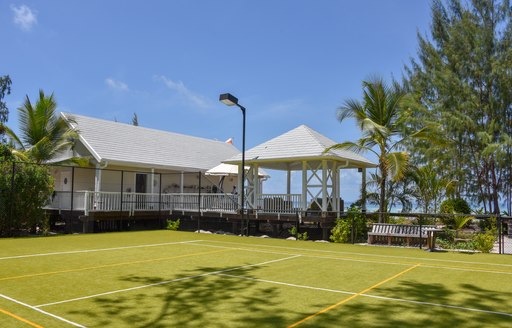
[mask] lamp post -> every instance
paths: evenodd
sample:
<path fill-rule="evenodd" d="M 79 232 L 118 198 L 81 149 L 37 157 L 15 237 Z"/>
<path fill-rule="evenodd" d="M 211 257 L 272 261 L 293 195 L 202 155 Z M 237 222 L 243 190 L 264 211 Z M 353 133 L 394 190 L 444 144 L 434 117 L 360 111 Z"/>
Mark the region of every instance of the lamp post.
<path fill-rule="evenodd" d="M 249 236 L 249 220 L 243 220 L 246 218 L 245 213 L 245 131 L 246 113 L 246 109 L 238 103 L 238 99 L 229 93 L 225 93 L 220 95 L 219 100 L 223 103 L 229 106 L 236 106 L 240 108 L 242 112 L 243 116 L 242 143 L 242 184 L 240 192 L 241 192 L 241 208 L 242 222 L 246 222 L 246 235 Z"/>

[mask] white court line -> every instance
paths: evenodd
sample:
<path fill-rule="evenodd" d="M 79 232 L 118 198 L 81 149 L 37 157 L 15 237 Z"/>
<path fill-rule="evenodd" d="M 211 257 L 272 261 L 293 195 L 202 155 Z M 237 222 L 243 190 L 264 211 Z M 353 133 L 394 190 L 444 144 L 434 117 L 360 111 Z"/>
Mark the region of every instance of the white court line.
<path fill-rule="evenodd" d="M 410 266 L 412 263 L 389 262 L 370 260 L 366 260 L 356 259 L 337 257 L 318 255 L 294 254 L 292 255 L 299 255 L 305 258 L 315 258 L 336 260 L 341 261 L 345 261 L 367 263 L 386 264 L 393 265 Z M 499 274 L 512 275 L 512 272 L 498 271 L 487 270 L 483 269 L 465 268 L 442 266 L 437 266 L 425 264 L 421 263 L 421 268 L 428 268 L 441 269 L 471 272 L 486 273 Z M 215 245 L 211 245 L 199 243 L 195 243 L 190 245 L 199 246 L 203 246 L 208 247 L 229 249 L 236 250 L 241 250 L 251 252 L 256 252 L 272 254 L 283 255 L 290 255 L 290 253 L 286 253 L 263 250 L 246 248 L 238 247 L 232 247 Z"/>
<path fill-rule="evenodd" d="M 60 304 L 65 303 L 82 300 L 125 292 L 156 286 L 168 284 L 181 281 L 203 277 L 242 269 L 256 266 L 260 266 L 268 264 L 287 260 L 295 258 L 300 257 L 300 255 L 295 255 L 284 258 L 253 264 L 227 269 L 214 271 L 198 275 L 184 277 L 166 281 L 145 285 L 138 286 L 134 287 L 106 292 L 77 298 L 60 301 L 38 305 L 34 306 L 37 308 Z"/>
<path fill-rule="evenodd" d="M 444 304 L 411 300 L 395 298 L 386 297 L 367 294 L 360 294 L 360 296 L 384 300 L 393 301 L 416 304 L 422 305 L 426 305 L 445 308 L 457 309 L 467 311 L 499 315 L 505 316 L 512 317 L 511 313 L 478 309 Z M 287 283 L 263 279 L 235 275 L 220 273 L 216 275 L 231 277 L 234 278 L 254 281 L 287 286 L 292 287 L 314 290 L 351 295 L 355 295 L 359 293 L 316 287 Z"/>
<path fill-rule="evenodd" d="M 279 252 L 256 249 L 237 247 L 233 247 L 213 245 L 203 244 L 199 243 L 195 243 L 190 245 L 199 246 L 217 248 L 229 249 L 234 250 L 239 250 L 251 252 L 271 254 L 282 255 L 296 255 L 309 258 L 334 259 L 332 260 L 350 261 L 355 262 L 370 263 L 385 264 L 396 265 L 409 266 L 412 264 L 410 263 L 390 262 L 380 261 L 364 260 L 358 259 L 344 258 L 328 256 L 309 255 L 297 253 L 291 253 Z"/>
<path fill-rule="evenodd" d="M 70 254 L 85 253 L 105 251 L 118 250 L 137 248 L 152 247 L 180 244 L 200 242 L 204 240 L 189 240 L 191 241 L 173 242 L 154 244 L 148 244 L 128 246 L 117 247 L 97 249 L 82 250 L 70 251 L 57 252 L 45 253 L 32 254 L 13 256 L 4 257 L 0 257 L 0 260 L 16 259 L 23 258 L 37 257 L 46 256 L 57 255 Z"/>
<path fill-rule="evenodd" d="M 73 326 L 78 327 L 85 328 L 85 326 L 79 324 L 61 317 L 45 311 L 17 300 L 2 294 L 0 294 L 0 297 L 18 304 L 31 309 L 38 312 L 56 319 L 67 323 Z"/>
<path fill-rule="evenodd" d="M 497 266 L 512 267 L 512 264 L 491 263 L 485 262 L 478 262 L 466 261 L 454 260 L 438 259 L 418 257 L 397 256 L 393 255 L 389 255 L 373 254 L 352 252 L 340 251 L 334 251 L 315 249 L 308 249 L 295 247 L 279 246 L 259 244 L 249 244 L 245 243 L 231 242 L 211 240 L 201 240 L 201 242 L 206 242 L 221 243 L 248 246 L 248 245 L 262 247 L 275 248 L 295 250 L 301 251 L 314 252 L 319 252 L 340 254 L 359 255 L 370 257 L 368 256 L 387 258 L 408 259 L 416 261 L 420 260 L 429 261 L 433 261 L 453 263 L 476 264 L 488 265 L 493 266 Z"/>

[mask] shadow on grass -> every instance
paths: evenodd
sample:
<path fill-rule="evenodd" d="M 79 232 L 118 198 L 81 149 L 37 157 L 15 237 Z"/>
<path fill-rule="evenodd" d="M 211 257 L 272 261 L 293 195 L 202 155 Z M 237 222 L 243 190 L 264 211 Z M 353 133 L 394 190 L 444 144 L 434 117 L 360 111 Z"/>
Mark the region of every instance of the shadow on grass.
<path fill-rule="evenodd" d="M 168 279 L 156 277 L 129 275 L 121 279 L 136 283 L 136 286 L 161 283 L 165 281 L 183 278 L 183 280 L 167 283 L 124 293 L 115 294 L 110 297 L 99 297 L 93 301 L 95 304 L 94 309 L 81 309 L 73 312 L 93 318 L 96 326 L 101 327 L 113 326 L 136 327 L 189 327 L 193 326 L 214 327 L 253 327 L 274 326 L 281 327 L 286 326 L 289 320 L 285 320 L 283 314 L 286 308 L 273 300 L 278 296 L 278 288 L 260 283 L 254 280 L 234 278 L 215 274 L 187 279 L 187 277 L 195 276 L 227 269 L 224 267 L 202 267 Z M 259 267 L 251 267 L 227 272 L 226 273 L 254 279 L 254 273 Z"/>
<path fill-rule="evenodd" d="M 376 327 L 380 328 L 391 327 L 510 327 L 512 317 L 503 315 L 477 312 L 460 309 L 441 307 L 425 304 L 418 304 L 386 300 L 373 299 L 361 296 L 327 313 L 320 318 L 302 326 L 307 327 Z M 425 302 L 490 311 L 511 313 L 510 307 L 505 304 L 512 304 L 512 292 L 498 292 L 494 290 L 488 290 L 467 284 L 459 284 L 456 292 L 440 284 L 425 284 L 411 281 L 401 283 L 398 287 L 386 288 L 380 287 L 378 295 L 393 298 Z"/>

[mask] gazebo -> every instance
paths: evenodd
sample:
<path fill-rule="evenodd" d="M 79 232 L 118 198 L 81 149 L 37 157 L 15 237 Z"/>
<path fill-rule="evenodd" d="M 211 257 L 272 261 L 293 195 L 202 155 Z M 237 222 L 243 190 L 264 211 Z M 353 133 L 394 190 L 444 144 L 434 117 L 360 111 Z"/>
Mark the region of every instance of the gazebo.
<path fill-rule="evenodd" d="M 324 152 L 327 148 L 337 143 L 305 125 L 296 128 L 246 151 L 245 158 L 246 169 L 245 196 L 246 201 L 245 208 L 256 216 L 266 213 L 298 214 L 301 218 L 308 212 L 316 211 L 321 217 L 339 215 L 343 210 L 340 195 L 340 169 L 359 169 L 362 174 L 363 195 L 366 176 L 366 169 L 377 167 L 375 163 L 353 152 L 346 150 L 332 150 Z M 281 170 L 287 172 L 287 194 L 262 194 L 257 172 L 262 168 L 272 170 Z M 291 175 L 292 171 L 302 171 L 302 194 L 291 194 Z M 241 171 L 242 161 L 242 155 L 238 154 L 222 163 L 238 165 L 238 171 Z M 238 190 L 242 190 L 242 177 L 238 174 Z M 239 204 L 242 199 L 239 195 Z"/>

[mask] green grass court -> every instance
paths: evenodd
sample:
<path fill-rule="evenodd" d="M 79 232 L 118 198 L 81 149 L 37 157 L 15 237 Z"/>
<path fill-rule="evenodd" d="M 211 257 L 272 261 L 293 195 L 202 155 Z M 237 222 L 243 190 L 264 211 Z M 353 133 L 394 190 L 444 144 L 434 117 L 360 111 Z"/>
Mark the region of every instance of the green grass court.
<path fill-rule="evenodd" d="M 61 236 L 48 238 L 0 239 L 0 327 L 272 327 L 512 327 L 512 256 L 484 254 L 431 253 L 416 249 L 393 248 L 278 240 L 165 231 L 140 232 Z"/>

